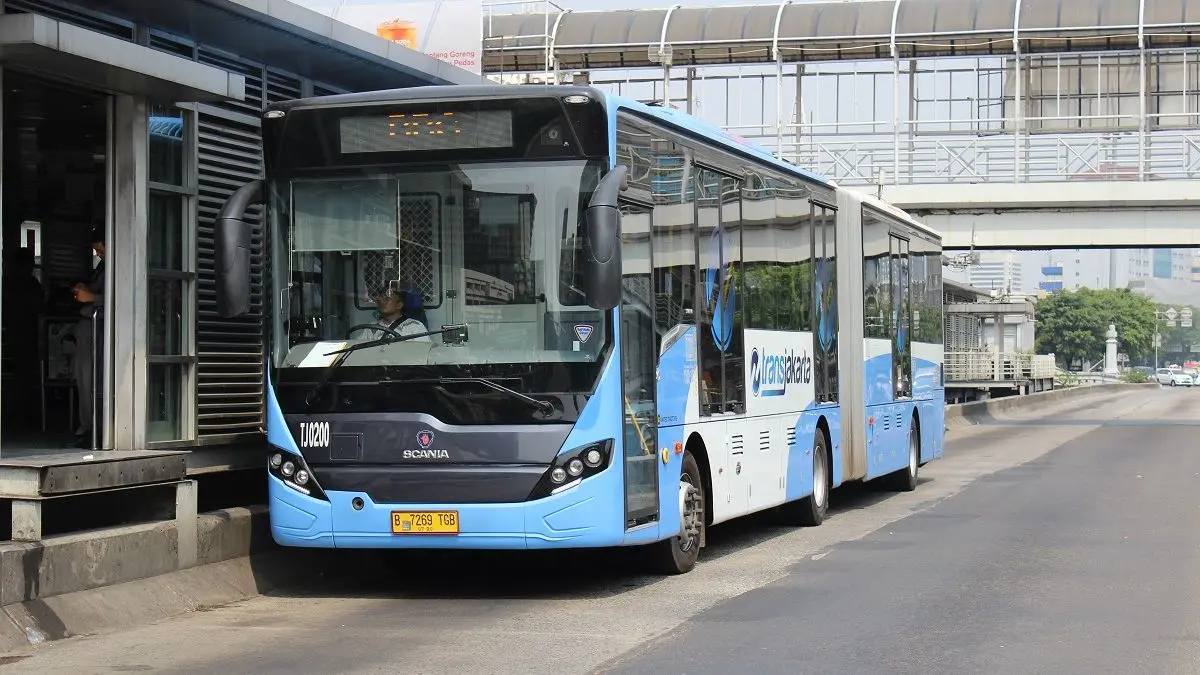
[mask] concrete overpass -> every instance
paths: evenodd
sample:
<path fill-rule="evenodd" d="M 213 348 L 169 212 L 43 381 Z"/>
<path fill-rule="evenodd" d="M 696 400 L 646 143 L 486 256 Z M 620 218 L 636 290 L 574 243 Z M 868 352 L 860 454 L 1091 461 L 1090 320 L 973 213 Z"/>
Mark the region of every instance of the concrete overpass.
<path fill-rule="evenodd" d="M 1004 183 L 897 185 L 882 186 L 883 198 L 920 217 L 925 222 L 943 233 L 945 248 L 1007 249 L 1196 247 L 1200 242 L 1200 181 L 1117 181 L 1080 183 Z"/>

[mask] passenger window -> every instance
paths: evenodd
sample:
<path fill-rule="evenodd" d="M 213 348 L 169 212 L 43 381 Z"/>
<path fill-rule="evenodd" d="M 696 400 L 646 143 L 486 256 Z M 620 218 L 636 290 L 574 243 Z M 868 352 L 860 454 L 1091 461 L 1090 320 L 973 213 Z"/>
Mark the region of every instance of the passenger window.
<path fill-rule="evenodd" d="M 739 181 L 708 169 L 698 168 L 695 173 L 701 268 L 700 336 L 701 415 L 744 412 L 745 404 L 742 326 L 742 286 L 741 282 L 742 240 Z"/>

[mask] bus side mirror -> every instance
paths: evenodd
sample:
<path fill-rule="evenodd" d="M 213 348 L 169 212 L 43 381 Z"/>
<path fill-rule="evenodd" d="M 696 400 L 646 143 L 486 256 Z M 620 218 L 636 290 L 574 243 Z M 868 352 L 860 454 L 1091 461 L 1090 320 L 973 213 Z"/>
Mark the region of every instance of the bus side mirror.
<path fill-rule="evenodd" d="M 215 220 L 214 227 L 215 253 L 215 282 L 218 314 L 222 318 L 232 318 L 244 315 L 250 311 L 251 291 L 251 228 L 244 220 L 247 209 L 252 205 L 261 202 L 263 181 L 254 180 L 235 191 L 223 205 Z"/>
<path fill-rule="evenodd" d="M 583 249 L 584 258 L 582 286 L 589 306 L 601 310 L 609 310 L 619 306 L 622 289 L 621 230 L 621 216 L 618 205 L 619 194 L 627 188 L 628 166 L 618 165 L 600 181 L 593 193 L 584 217 L 585 221 Z"/>

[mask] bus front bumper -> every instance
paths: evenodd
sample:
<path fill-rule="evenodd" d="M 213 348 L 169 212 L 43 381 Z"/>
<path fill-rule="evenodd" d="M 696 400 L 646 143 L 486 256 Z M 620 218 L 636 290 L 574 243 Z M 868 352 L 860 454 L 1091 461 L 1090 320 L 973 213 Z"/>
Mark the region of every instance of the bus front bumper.
<path fill-rule="evenodd" d="M 360 549 L 541 549 L 615 546 L 630 542 L 624 530 L 624 511 L 618 473 L 609 469 L 564 492 L 537 500 L 517 503 L 471 504 L 416 504 L 374 503 L 366 492 L 327 491 L 329 502 L 301 494 L 268 474 L 271 528 L 274 540 L 281 546 Z M 393 512 L 419 512 L 424 511 L 455 511 L 459 531 L 454 534 L 430 534 L 392 533 Z M 355 499 L 361 500 L 361 508 L 355 508 Z"/>

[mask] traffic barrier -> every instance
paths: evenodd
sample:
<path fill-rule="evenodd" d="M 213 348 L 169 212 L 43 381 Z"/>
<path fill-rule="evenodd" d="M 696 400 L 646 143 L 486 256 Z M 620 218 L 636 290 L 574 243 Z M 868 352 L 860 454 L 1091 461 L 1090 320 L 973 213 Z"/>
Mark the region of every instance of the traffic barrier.
<path fill-rule="evenodd" d="M 1060 401 L 1084 398 L 1101 395 L 1109 395 L 1128 390 L 1137 390 L 1149 388 L 1160 388 L 1157 383 L 1115 383 L 1111 384 L 1065 388 L 1019 396 L 1013 396 L 959 404 L 946 405 L 945 417 L 948 426 L 956 418 L 969 418 L 990 416 L 996 413 L 1026 409 L 1034 409 L 1047 404 Z"/>

